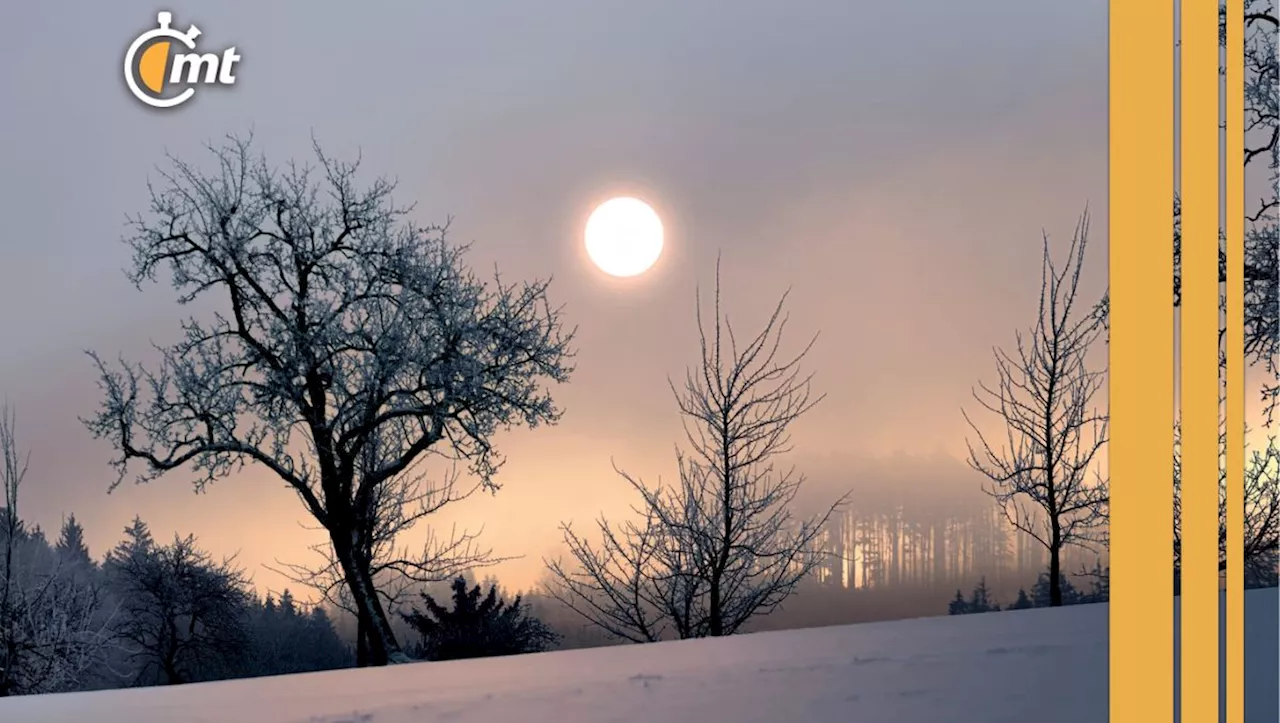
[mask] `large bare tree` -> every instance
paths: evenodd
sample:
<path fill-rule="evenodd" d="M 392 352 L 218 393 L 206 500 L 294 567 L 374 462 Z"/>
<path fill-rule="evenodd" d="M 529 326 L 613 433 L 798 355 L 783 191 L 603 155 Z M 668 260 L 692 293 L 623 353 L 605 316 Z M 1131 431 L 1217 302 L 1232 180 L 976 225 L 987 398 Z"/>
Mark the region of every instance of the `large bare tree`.
<path fill-rule="evenodd" d="M 0 696 L 62 692 L 79 688 L 90 669 L 101 662 L 112 637 L 100 585 L 73 570 L 63 569 L 58 559 L 36 559 L 34 553 L 44 541 L 29 532 L 19 516 L 19 493 L 28 469 L 28 456 L 20 449 L 16 435 L 16 414 L 6 406 L 0 406 L 0 481 L 4 488 L 4 505 L 0 513 Z"/>
<path fill-rule="evenodd" d="M 369 665 L 405 660 L 379 596 L 371 569 L 372 537 L 387 509 L 388 488 L 419 459 L 437 456 L 459 462 L 489 489 L 503 460 L 494 445 L 494 433 L 504 428 L 554 423 L 560 415 L 547 386 L 569 379 L 572 335 L 547 299 L 548 281 L 508 284 L 496 272 L 488 283 L 464 263 L 466 247 L 447 242 L 444 228 L 416 225 L 391 199 L 393 183 L 380 179 L 361 189 L 356 182 L 357 163 L 333 161 L 314 145 L 317 164 L 270 168 L 265 158 L 251 154 L 250 139 L 233 138 L 210 150 L 216 169 L 207 173 L 178 158 L 160 172 L 162 185 L 152 187 L 150 214 L 133 219 L 131 280 L 139 286 L 165 272 L 184 303 L 214 295 L 219 312 L 182 322 L 182 340 L 159 349 L 160 359 L 152 368 L 124 361 L 111 366 L 95 355 L 104 401 L 86 426 L 115 447 L 119 485 L 132 461 L 140 462 L 139 483 L 184 468 L 194 472 L 197 489 L 252 463 L 266 469 L 292 489 L 325 532 L 367 637 Z"/>
<path fill-rule="evenodd" d="M 778 467 L 778 458 L 790 450 L 790 426 L 822 399 L 811 392 L 812 375 L 801 372 L 801 364 L 817 336 L 794 357 L 779 354 L 787 321 L 784 293 L 761 331 L 741 344 L 721 307 L 720 269 L 717 262 L 713 328 L 705 327 L 700 293 L 697 300 L 700 360 L 687 371 L 683 385 L 669 383 L 684 421 L 685 443 L 677 446 L 678 485 L 652 487 L 619 469 L 619 473 L 638 495 L 637 520 L 617 525 L 602 518 L 596 523 L 601 539 L 596 545 L 564 525 L 564 537 L 576 567 L 557 561 L 547 563 L 555 583 L 549 593 L 612 636 L 639 642 L 658 640 L 670 632 L 681 638 L 732 635 L 751 618 L 774 611 L 823 559 L 816 540 L 839 501 L 818 516 L 796 518 L 792 509 L 804 478 L 793 469 Z"/>
<path fill-rule="evenodd" d="M 1097 458 L 1107 439 L 1107 414 L 1096 407 L 1096 398 L 1103 385 L 1105 370 L 1095 369 L 1089 353 L 1105 328 L 1089 304 L 1078 304 L 1079 282 L 1088 241 L 1088 213 L 1080 219 L 1061 270 L 1055 264 L 1047 235 L 1043 239 L 1041 290 L 1035 323 L 1028 333 L 1018 333 L 1015 352 L 995 349 L 997 382 L 991 386 L 980 383 L 973 395 L 978 405 L 998 419 L 1004 441 L 992 442 L 996 437 L 963 413 L 973 433 L 968 442 L 970 465 L 988 478 L 987 490 L 1014 528 L 1030 536 L 1048 551 L 1051 605 L 1062 605 L 1061 553 L 1069 545 L 1088 546 L 1105 541 L 1108 493 Z"/>

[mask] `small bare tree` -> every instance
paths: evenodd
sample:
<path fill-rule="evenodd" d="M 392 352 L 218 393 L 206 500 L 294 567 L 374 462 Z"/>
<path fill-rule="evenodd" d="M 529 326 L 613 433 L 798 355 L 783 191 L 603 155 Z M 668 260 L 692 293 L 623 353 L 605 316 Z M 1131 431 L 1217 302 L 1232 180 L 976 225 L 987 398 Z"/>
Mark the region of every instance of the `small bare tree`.
<path fill-rule="evenodd" d="M 670 385 L 684 421 L 687 452 L 677 447 L 679 485 L 652 487 L 618 470 L 642 500 L 635 510 L 641 520 L 616 526 L 603 519 L 597 522 L 602 541 L 595 547 L 565 524 L 563 536 L 578 567 L 570 569 L 558 561 L 547 563 L 557 584 L 550 594 L 610 634 L 633 641 L 657 640 L 669 630 L 681 638 L 732 635 L 751 618 L 774 611 L 822 560 L 815 540 L 841 499 L 823 513 L 803 520 L 793 517 L 792 507 L 804 478 L 792 469 L 778 469 L 776 459 L 790 450 L 789 426 L 821 400 L 811 395 L 811 374 L 802 374 L 800 366 L 816 338 L 789 360 L 779 355 L 786 318 L 784 293 L 761 332 L 741 346 L 721 308 L 720 271 L 717 263 L 713 330 L 704 326 L 700 293 L 697 300 L 700 358 L 698 366 L 687 371 L 683 386 Z"/>
<path fill-rule="evenodd" d="M 244 661 L 250 646 L 248 619 L 250 596 L 246 575 L 229 558 L 218 562 L 197 546 L 194 536 L 176 536 L 170 545 L 155 546 L 141 521 L 136 519 L 125 541 L 108 555 L 103 567 L 122 605 L 115 631 L 134 667 L 134 684 L 177 684 L 219 679 L 235 674 Z"/>
<path fill-rule="evenodd" d="M 0 696 L 61 692 L 77 688 L 90 668 L 101 661 L 111 639 L 100 586 L 85 576 L 61 569 L 56 557 L 46 560 L 24 559 L 36 543 L 19 518 L 19 490 L 28 469 L 29 456 L 20 451 L 15 434 L 16 416 L 7 406 L 0 406 L 0 480 L 4 487 L 4 508 L 0 510 L 0 564 L 4 564 L 0 574 Z"/>
<path fill-rule="evenodd" d="M 113 367 L 94 355 L 103 394 L 101 407 L 85 425 L 116 448 L 117 485 L 137 462 L 139 483 L 182 469 L 192 471 L 197 489 L 253 463 L 271 472 L 297 494 L 305 510 L 323 529 L 367 638 L 369 665 L 408 660 L 396 640 L 370 567 L 380 515 L 394 508 L 396 480 L 418 460 L 439 454 L 464 463 L 490 489 L 503 460 L 492 440 L 499 429 L 555 423 L 561 415 L 547 387 L 567 380 L 572 370 L 571 337 L 547 297 L 548 281 L 508 284 L 496 272 L 488 283 L 464 263 L 466 247 L 447 242 L 444 228 L 414 225 L 391 199 L 394 184 L 381 179 L 362 189 L 356 185 L 357 163 L 335 162 L 314 146 L 318 167 L 288 166 L 280 172 L 250 154 L 250 141 L 235 138 L 211 152 L 217 169 L 208 174 L 176 158 L 152 192 L 150 216 L 134 219 L 132 281 L 137 284 L 169 276 L 183 303 L 216 294 L 222 313 L 183 322 L 182 340 L 160 350 L 160 362 L 151 368 L 125 362 Z"/>
<path fill-rule="evenodd" d="M 705 636 L 701 596 L 706 586 L 692 558 L 699 553 L 691 531 L 683 527 L 667 528 L 642 492 L 643 504 L 632 509 L 639 519 L 616 524 L 601 516 L 595 523 L 601 541 L 595 546 L 586 538 L 578 535 L 567 522 L 561 526 L 567 548 L 577 567 L 569 567 L 561 560 L 547 561 L 550 579 L 544 592 L 610 636 L 635 643 L 656 642 L 671 634 L 681 639 Z M 621 476 L 634 486 L 635 482 L 624 472 L 617 470 Z"/>
<path fill-rule="evenodd" d="M 993 387 L 982 384 L 973 392 L 978 405 L 1001 420 L 1005 440 L 995 445 L 965 411 L 964 415 L 974 435 L 968 440 L 970 465 L 989 479 L 987 490 L 1012 525 L 1048 550 L 1051 606 L 1062 605 L 1061 552 L 1068 545 L 1087 547 L 1105 543 L 1108 495 L 1106 482 L 1098 469 L 1097 458 L 1107 439 L 1107 415 L 1095 407 L 1095 396 L 1104 384 L 1104 371 L 1092 368 L 1088 353 L 1105 328 L 1093 307 L 1077 307 L 1078 286 L 1087 244 L 1089 218 L 1087 212 L 1078 223 L 1063 269 L 1056 269 L 1047 235 L 1043 239 L 1042 281 L 1037 317 L 1029 334 L 1017 334 L 1016 353 L 995 349 L 997 382 Z"/>

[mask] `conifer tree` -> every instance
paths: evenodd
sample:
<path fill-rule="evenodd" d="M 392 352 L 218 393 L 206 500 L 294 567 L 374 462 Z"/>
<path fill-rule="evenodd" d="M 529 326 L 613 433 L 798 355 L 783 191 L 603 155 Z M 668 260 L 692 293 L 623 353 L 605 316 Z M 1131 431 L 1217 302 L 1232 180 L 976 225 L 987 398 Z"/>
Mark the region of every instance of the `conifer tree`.
<path fill-rule="evenodd" d="M 1031 592 L 1035 607 L 1050 607 L 1053 601 L 1051 591 L 1050 577 L 1048 573 L 1042 572 Z M 1079 604 L 1082 600 L 1082 594 L 1070 581 L 1066 575 L 1059 575 L 1059 585 L 1061 593 L 1061 605 L 1068 605 Z"/>
<path fill-rule="evenodd" d="M 999 611 L 999 605 L 994 602 L 986 583 L 985 575 L 974 588 L 969 606 L 969 612 L 976 613 Z"/>
<path fill-rule="evenodd" d="M 415 609 L 402 617 L 422 636 L 420 654 L 428 660 L 445 660 L 519 654 L 545 650 L 559 638 L 548 627 L 530 614 L 519 595 L 508 605 L 497 593 L 496 585 L 490 585 L 487 595 L 481 598 L 481 585 L 469 589 L 465 578 L 457 577 L 452 584 L 453 609 L 447 609 L 426 592 L 421 594 L 424 605 L 422 610 Z"/>
<path fill-rule="evenodd" d="M 84 529 L 72 513 L 64 522 L 58 539 L 55 545 L 55 549 L 59 562 L 73 569 L 87 569 L 93 567 L 93 561 L 88 548 L 84 540 Z"/>
<path fill-rule="evenodd" d="M 1022 610 L 1034 607 L 1033 603 L 1026 590 L 1020 587 L 1016 601 L 1007 609 L 1012 610 Z"/>

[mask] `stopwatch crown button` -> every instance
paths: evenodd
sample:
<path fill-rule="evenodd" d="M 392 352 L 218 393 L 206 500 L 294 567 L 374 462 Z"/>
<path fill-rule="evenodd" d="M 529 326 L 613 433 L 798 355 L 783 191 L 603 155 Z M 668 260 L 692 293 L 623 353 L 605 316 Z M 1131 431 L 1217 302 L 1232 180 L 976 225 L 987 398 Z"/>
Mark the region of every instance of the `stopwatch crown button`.
<path fill-rule="evenodd" d="M 169 29 L 172 19 L 172 14 L 166 11 L 162 11 L 157 14 L 158 24 L 161 29 L 165 30 Z"/>

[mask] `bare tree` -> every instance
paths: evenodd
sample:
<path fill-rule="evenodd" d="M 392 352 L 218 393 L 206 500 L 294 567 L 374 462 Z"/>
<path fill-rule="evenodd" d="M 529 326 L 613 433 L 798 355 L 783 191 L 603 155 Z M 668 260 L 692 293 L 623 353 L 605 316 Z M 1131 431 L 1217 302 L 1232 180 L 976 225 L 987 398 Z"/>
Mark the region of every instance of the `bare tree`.
<path fill-rule="evenodd" d="M 209 175 L 178 159 L 160 174 L 165 186 L 152 189 L 150 218 L 134 218 L 132 281 L 139 285 L 166 270 L 184 303 L 215 293 L 223 310 L 206 321 L 185 320 L 182 341 L 160 349 L 159 365 L 150 369 L 123 361 L 110 367 L 94 354 L 104 401 L 87 428 L 115 446 L 119 485 L 131 461 L 141 461 L 140 483 L 181 468 L 193 470 L 197 489 L 252 463 L 266 468 L 296 492 L 308 513 L 323 527 L 368 639 L 369 664 L 406 661 L 391 629 L 371 571 L 371 538 L 397 478 L 419 458 L 438 456 L 460 461 L 490 490 L 503 460 L 492 441 L 498 429 L 554 423 L 560 416 L 545 383 L 567 381 L 571 371 L 571 335 L 547 300 L 548 281 L 508 284 L 496 273 L 488 284 L 463 263 L 466 247 L 446 242 L 445 228 L 416 226 L 391 200 L 393 183 L 380 179 L 362 191 L 355 184 L 358 163 L 335 162 L 314 145 L 318 167 L 290 165 L 280 173 L 250 154 L 250 141 L 235 138 L 211 151 L 218 169 Z"/>
<path fill-rule="evenodd" d="M 797 520 L 791 510 L 804 478 L 792 469 L 778 469 L 776 459 L 790 450 L 789 426 L 822 399 L 811 394 L 811 374 L 802 374 L 800 366 L 816 338 L 789 360 L 778 356 L 786 323 L 784 293 L 761 332 L 741 346 L 721 308 L 720 273 L 717 262 L 713 329 L 705 329 L 700 293 L 697 302 L 700 354 L 699 366 L 688 370 L 682 387 L 669 383 L 684 421 L 687 452 L 677 447 L 679 485 L 652 487 L 618 470 L 642 500 L 636 509 L 640 521 L 616 526 L 603 519 L 597 522 L 602 541 L 596 547 L 564 525 L 565 540 L 578 566 L 572 570 L 559 562 L 547 563 L 558 585 L 549 593 L 612 635 L 635 641 L 657 640 L 669 629 L 681 638 L 732 635 L 751 618 L 773 612 L 823 560 L 816 540 L 840 499 L 821 515 Z"/>
<path fill-rule="evenodd" d="M 595 522 L 601 541 L 595 546 L 586 538 L 578 535 L 567 522 L 561 527 L 566 545 L 576 566 L 570 567 L 560 560 L 547 561 L 550 578 L 544 592 L 612 637 L 638 643 L 659 641 L 671 633 L 682 639 L 705 636 L 701 599 L 705 584 L 691 558 L 699 552 L 690 531 L 684 527 L 666 528 L 646 496 L 643 505 L 632 508 L 639 519 L 614 524 L 602 516 Z M 634 481 L 619 469 L 619 474 L 634 485 Z"/>
<path fill-rule="evenodd" d="M 1097 458 L 1107 439 L 1107 415 L 1095 408 L 1095 397 L 1104 382 L 1104 371 L 1093 369 L 1088 355 L 1104 328 L 1091 308 L 1077 308 L 1078 284 L 1087 246 L 1088 213 L 1079 222 L 1062 269 L 1055 268 L 1047 235 L 1043 239 L 1042 283 L 1037 316 L 1029 334 L 1018 333 L 1015 353 L 995 349 L 997 381 L 993 388 L 982 383 L 973 394 L 979 406 L 999 418 L 1005 439 L 994 445 L 966 411 L 965 418 L 974 434 L 968 441 L 970 465 L 989 479 L 987 490 L 1014 527 L 1028 535 L 1049 552 L 1050 605 L 1062 605 L 1061 554 L 1064 546 L 1087 546 L 1105 542 L 1107 486 L 1098 469 Z"/>
<path fill-rule="evenodd" d="M 193 536 L 175 537 L 171 544 L 155 546 L 141 521 L 137 520 L 127 532 L 129 538 L 109 554 L 103 566 L 123 606 L 114 631 L 135 667 L 135 684 L 176 684 L 223 678 L 234 672 L 249 650 L 248 607 L 251 599 L 245 574 L 229 559 L 217 562 L 197 546 Z"/>
<path fill-rule="evenodd" d="M 16 416 L 7 406 L 0 406 L 0 480 L 4 487 L 4 508 L 0 510 L 0 540 L 3 568 L 0 572 L 0 696 L 61 692 L 77 688 L 90 668 L 100 661 L 111 640 L 104 613 L 104 599 L 96 582 L 62 568 L 54 555 L 50 560 L 29 559 L 37 541 L 25 528 L 19 516 L 19 491 L 28 469 L 29 456 L 20 451 L 15 434 Z"/>

